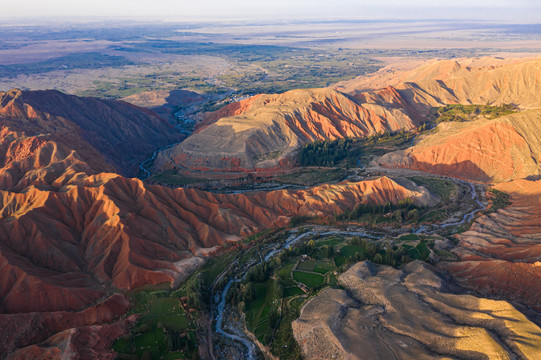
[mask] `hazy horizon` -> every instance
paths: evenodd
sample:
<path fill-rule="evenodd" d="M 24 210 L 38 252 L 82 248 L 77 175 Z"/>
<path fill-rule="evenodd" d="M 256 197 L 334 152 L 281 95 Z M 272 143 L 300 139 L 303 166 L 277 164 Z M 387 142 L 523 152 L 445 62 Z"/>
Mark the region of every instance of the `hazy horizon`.
<path fill-rule="evenodd" d="M 195 2 L 167 0 L 156 0 L 152 2 L 140 0 L 95 0 L 91 2 L 84 2 L 61 0 L 52 0 L 45 2 L 37 2 L 33 0 L 20 0 L 3 5 L 0 19 L 9 20 L 37 18 L 43 21 L 68 19 L 72 21 L 81 21 L 100 18 L 107 20 L 114 18 L 119 20 L 136 19 L 142 20 L 159 18 L 165 21 L 248 20 L 266 20 L 270 21 L 285 20 L 325 19 L 390 20 L 445 19 L 508 21 L 518 23 L 538 23 L 541 16 L 541 6 L 537 2 L 526 0 L 518 0 L 511 3 L 501 0 L 487 1 L 489 0 L 473 1 L 458 0 L 451 4 L 442 5 L 429 0 L 412 0 L 404 7 L 404 2 L 396 0 L 371 1 L 359 3 L 348 0 L 337 0 L 332 3 L 321 0 L 298 0 L 294 2 L 285 0 L 276 0 L 263 4 L 259 2 L 243 0 L 232 0 L 228 2 L 209 0 Z"/>

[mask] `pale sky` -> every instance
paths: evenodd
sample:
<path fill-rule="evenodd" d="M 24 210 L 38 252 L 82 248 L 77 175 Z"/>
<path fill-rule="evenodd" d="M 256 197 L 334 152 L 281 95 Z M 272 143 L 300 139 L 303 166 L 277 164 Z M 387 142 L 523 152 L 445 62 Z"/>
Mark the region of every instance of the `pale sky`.
<path fill-rule="evenodd" d="M 393 19 L 426 18 L 436 19 L 441 18 L 486 19 L 532 22 L 540 22 L 541 6 L 538 0 L 365 0 L 194 0 L 0 0 L 0 18 L 31 17 L 120 17 L 124 18 L 141 17 L 163 17 L 187 20 L 197 20 L 205 18 L 239 19 L 244 18 L 262 19 L 291 18 L 311 18 L 334 17 L 362 19 L 374 19 L 389 18 Z"/>

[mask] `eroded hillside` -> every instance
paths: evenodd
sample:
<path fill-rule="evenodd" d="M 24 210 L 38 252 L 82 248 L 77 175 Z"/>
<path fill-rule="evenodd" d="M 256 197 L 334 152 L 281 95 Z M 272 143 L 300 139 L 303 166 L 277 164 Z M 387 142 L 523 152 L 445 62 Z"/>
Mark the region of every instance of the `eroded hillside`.
<path fill-rule="evenodd" d="M 26 150 L 18 152 L 18 156 L 30 156 L 29 151 L 38 150 L 47 141 L 54 148 L 39 157 L 51 157 L 51 151 L 61 151 L 52 161 L 63 162 L 57 157 L 69 157 L 74 150 L 78 153 L 80 161 L 90 164 L 95 172 L 107 171 L 112 169 L 125 175 L 133 175 L 137 172 L 139 163 L 146 158 L 158 147 L 180 140 L 180 135 L 169 125 L 150 111 L 122 102 L 89 98 L 81 98 L 51 90 L 41 91 L 22 91 L 15 89 L 8 92 L 0 92 L 0 118 L 2 122 L 2 134 L 17 133 L 11 136 L 19 137 L 24 136 L 25 143 L 17 146 Z M 41 162 L 30 167 L 42 168 L 44 164 Z M 9 137 L 2 145 L 12 144 Z"/>
<path fill-rule="evenodd" d="M 433 134 L 424 137 L 412 147 L 402 151 L 389 153 L 376 160 L 375 164 L 386 167 L 400 167 L 446 175 L 484 182 L 499 182 L 539 175 L 541 171 L 541 110 L 530 110 L 492 120 L 484 119 L 469 122 L 455 123 L 442 123 L 435 129 Z"/>
<path fill-rule="evenodd" d="M 360 138 L 382 132 L 401 130 L 412 130 L 419 124 L 415 113 L 404 104 L 396 92 L 388 94 L 389 100 L 385 105 L 370 103 L 358 104 L 339 92 L 329 89 L 313 89 L 309 90 L 294 90 L 278 95 L 259 95 L 239 103 L 230 105 L 216 113 L 210 115 L 209 123 L 179 145 L 163 152 L 158 157 L 154 166 L 155 172 L 178 167 L 194 170 L 237 171 L 272 168 L 288 162 L 287 156 L 304 144 L 318 140 L 330 140 L 348 137 Z"/>
<path fill-rule="evenodd" d="M 401 129 L 415 131 L 433 106 L 457 103 L 513 103 L 521 112 L 497 119 L 479 118 L 466 122 L 444 123 L 413 142 L 407 150 L 389 153 L 358 172 L 356 180 L 299 189 L 223 194 L 185 188 L 167 188 L 116 174 L 134 174 L 139 163 L 155 150 L 180 139 L 175 130 L 153 114 L 126 103 L 68 96 L 55 92 L 23 92 L 15 90 L 0 94 L 0 278 L 0 321 L 10 326 L 0 342 L 0 353 L 15 358 L 78 356 L 85 358 L 113 358 L 112 341 L 133 328 L 138 316 L 123 317 L 131 307 L 130 290 L 164 283 L 175 287 L 208 258 L 222 255 L 226 248 L 249 247 L 243 239 L 262 230 L 289 226 L 294 219 L 314 217 L 324 229 L 318 233 L 341 233 L 327 224 L 364 226 L 394 235 L 393 245 L 403 241 L 395 235 L 431 228 L 436 232 L 448 225 L 465 225 L 475 216 L 470 229 L 456 236 L 458 246 L 451 241 L 452 229 L 441 237 L 411 235 L 420 243 L 401 248 L 404 258 L 392 259 L 395 250 L 382 240 L 370 258 L 389 256 L 389 266 L 359 262 L 339 277 L 346 290 L 326 289 L 303 306 L 301 318 L 293 323 L 294 336 L 308 358 L 370 358 L 398 356 L 430 358 L 437 356 L 507 358 L 539 356 L 539 324 L 523 315 L 523 305 L 539 310 L 539 255 L 541 192 L 541 116 L 538 107 L 540 60 L 491 62 L 485 59 L 433 62 L 398 73 L 388 69 L 347 85 L 348 95 L 332 89 L 296 90 L 277 95 L 259 95 L 212 112 L 193 135 L 174 147 L 159 152 L 153 170 L 235 172 L 290 167 L 292 154 L 303 144 L 324 139 L 358 138 Z M 301 294 L 318 286 L 299 285 L 311 277 L 328 282 L 354 260 L 361 260 L 369 243 L 382 236 L 368 235 L 361 248 L 350 239 L 346 246 L 321 246 L 332 271 L 316 266 L 318 260 L 304 270 L 296 270 L 304 253 L 285 272 Z M 496 183 L 495 188 L 510 195 L 511 206 L 478 215 L 490 194 L 478 195 L 481 186 L 466 182 Z M 240 282 L 248 268 L 266 260 L 260 252 L 255 258 L 229 264 Z M 446 220 L 431 207 L 446 206 L 445 200 L 457 206 Z M 318 231 L 302 229 L 292 229 L 291 239 L 299 239 Z M 437 269 L 417 260 L 399 269 L 391 268 L 415 259 L 438 262 Z M 422 177 L 424 173 L 462 179 L 468 182 Z M 286 244 L 264 244 L 269 255 Z M 413 182 L 418 174 L 434 192 Z M 346 251 L 353 253 L 347 260 L 334 261 Z M 227 291 L 212 297 L 226 300 Z M 226 269 L 210 281 L 227 275 Z M 453 279 L 446 278 L 441 269 L 448 271 Z M 477 292 L 466 295 L 464 288 Z"/>
<path fill-rule="evenodd" d="M 81 356 L 113 357 L 110 347 L 113 340 L 127 331 L 134 318 L 118 320 L 131 306 L 124 293 L 138 287 L 165 283 L 176 285 L 207 257 L 218 254 L 224 247 L 265 228 L 287 225 L 291 216 L 331 216 L 345 211 L 362 202 L 383 203 L 409 198 L 420 206 L 438 201 L 427 190 L 412 183 L 398 183 L 387 177 L 361 182 L 322 186 L 304 190 L 229 195 L 209 193 L 193 189 L 173 189 L 145 184 L 140 180 L 123 177 L 111 171 L 129 171 L 148 149 L 153 149 L 176 137 L 167 124 L 142 110 L 120 103 L 78 98 L 56 93 L 29 93 L 14 91 L 2 95 L 2 157 L 0 209 L 1 323 L 11 325 L 0 343 L 0 353 L 21 359 L 36 356 L 61 357 L 69 353 Z"/>
<path fill-rule="evenodd" d="M 293 322 L 294 335 L 307 359 L 383 359 L 406 358 L 429 359 L 459 358 L 468 359 L 487 358 L 491 359 L 534 358 L 541 356 L 541 340 L 539 336 L 532 338 L 532 334 L 539 333 L 540 328 L 506 301 L 498 301 L 461 293 L 449 285 L 445 275 L 434 268 L 420 262 L 410 263 L 399 270 L 366 262 L 359 262 L 339 277 L 344 290 L 326 289 L 305 304 L 298 319 Z"/>
<path fill-rule="evenodd" d="M 181 144 L 161 153 L 154 164 L 154 171 L 174 170 L 179 171 L 262 171 L 292 165 L 291 154 L 304 144 L 318 140 L 330 140 L 349 137 L 360 138 L 387 131 L 412 130 L 425 120 L 431 107 L 449 104 L 513 104 L 525 109 L 541 106 L 539 99 L 541 66 L 541 60 L 525 60 L 507 61 L 487 58 L 483 59 L 463 59 L 456 61 L 428 61 L 413 69 L 399 70 L 385 68 L 372 75 L 334 86 L 340 91 L 328 89 L 294 90 L 278 95 L 258 95 L 238 103 L 231 104 L 216 112 L 209 114 L 198 131 Z"/>

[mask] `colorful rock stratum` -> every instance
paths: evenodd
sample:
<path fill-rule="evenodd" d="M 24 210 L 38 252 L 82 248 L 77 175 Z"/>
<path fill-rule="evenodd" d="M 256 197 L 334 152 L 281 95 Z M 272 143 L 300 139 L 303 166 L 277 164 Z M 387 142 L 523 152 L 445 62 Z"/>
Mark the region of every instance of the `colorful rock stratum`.
<path fill-rule="evenodd" d="M 194 133 L 184 140 L 172 126 L 153 112 L 122 101 L 83 98 L 52 91 L 0 91 L 0 329 L 0 357 L 11 359 L 115 359 L 112 342 L 130 331 L 138 316 L 126 316 L 131 306 L 127 293 L 143 286 L 164 284 L 176 287 L 208 259 L 219 256 L 248 236 L 266 229 L 287 227 L 295 217 L 314 217 L 328 220 L 361 204 L 381 205 L 396 204 L 407 199 L 420 208 L 440 205 L 441 197 L 396 173 L 413 171 L 486 185 L 510 195 L 510 206 L 478 215 L 468 230 L 456 235 L 458 261 L 412 262 L 398 269 L 365 261 L 355 264 L 337 278 L 343 289 L 325 289 L 307 301 L 292 326 L 293 335 L 306 359 L 376 359 L 415 358 L 506 359 L 541 359 L 541 109 L 541 59 L 504 60 L 485 58 L 425 62 L 399 70 L 392 67 L 325 89 L 294 90 L 280 94 L 260 94 L 207 114 Z M 269 169 L 295 167 L 295 153 L 302 145 L 319 140 L 362 138 L 389 131 L 415 132 L 428 119 L 432 108 L 451 104 L 513 104 L 517 112 L 498 118 L 479 117 L 467 122 L 443 122 L 416 138 L 410 147 L 375 158 L 369 166 L 372 177 L 299 189 L 223 194 L 188 188 L 171 188 L 147 183 L 135 177 L 141 163 L 158 149 L 174 145 L 158 153 L 150 171 L 264 172 Z M 154 107 L 163 105 L 166 94 L 149 94 L 125 100 L 148 102 Z"/>

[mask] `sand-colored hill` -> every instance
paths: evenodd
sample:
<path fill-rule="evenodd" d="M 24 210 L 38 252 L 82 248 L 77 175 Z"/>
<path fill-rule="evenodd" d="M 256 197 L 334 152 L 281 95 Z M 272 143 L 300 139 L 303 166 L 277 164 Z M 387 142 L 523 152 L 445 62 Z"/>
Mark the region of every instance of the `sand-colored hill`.
<path fill-rule="evenodd" d="M 390 153 L 376 160 L 375 164 L 387 167 L 401 167 L 485 182 L 500 182 L 515 179 L 520 179 L 541 174 L 541 110 L 531 110 L 492 120 L 479 120 L 462 123 L 443 123 L 438 126 L 435 133 L 429 135 L 422 139 L 414 146 L 406 150 Z"/>
<path fill-rule="evenodd" d="M 512 205 L 495 213 L 481 216 L 475 221 L 470 230 L 460 235 L 459 251 L 462 261 L 445 265 L 459 284 L 486 295 L 511 299 L 540 310 L 541 268 L 538 263 L 541 255 L 539 244 L 541 230 L 539 218 L 541 211 L 541 183 L 538 179 L 541 174 L 541 111 L 534 109 L 491 120 L 483 119 L 461 123 L 441 123 L 434 132 L 417 141 L 414 146 L 406 150 L 387 154 L 374 161 L 374 165 L 413 169 L 470 180 L 496 184 L 496 188 L 511 195 Z M 532 76 L 539 78 L 535 73 L 539 62 L 526 61 L 508 65 L 516 69 L 531 69 Z M 538 84 L 525 79 L 523 84 L 529 84 L 533 92 Z M 536 102 L 526 99 L 526 104 L 530 105 Z M 502 72 L 505 66 L 493 68 Z M 507 91 L 502 87 L 501 95 Z"/>
<path fill-rule="evenodd" d="M 506 59 L 486 57 L 482 58 L 469 58 L 453 60 L 430 60 L 423 63 L 413 62 L 384 68 L 373 74 L 337 84 L 333 88 L 356 97 L 363 93 L 387 87 L 393 87 L 411 103 L 425 104 L 434 106 L 453 103 L 470 104 L 507 104 L 512 103 L 525 108 L 532 108 L 541 107 L 541 101 L 538 95 L 541 90 L 541 59 Z"/>
<path fill-rule="evenodd" d="M 231 104 L 209 115 L 197 132 L 177 146 L 165 151 L 158 156 L 154 169 L 158 171 L 174 168 L 184 168 L 195 170 L 239 171 L 270 168 L 285 164 L 284 159 L 303 144 L 323 139 L 334 139 L 346 137 L 362 137 L 383 131 L 408 130 L 415 128 L 432 107 L 450 104 L 515 104 L 524 109 L 541 107 L 541 101 L 538 95 L 541 91 L 541 59 L 502 60 L 495 58 L 469 59 L 419 62 L 399 68 L 385 68 L 374 74 L 336 85 L 335 90 L 325 89 L 293 90 L 279 95 L 258 95 L 238 103 Z"/>
<path fill-rule="evenodd" d="M 541 183 L 539 179 L 541 172 L 541 111 L 533 109 L 492 120 L 483 119 L 464 123 L 441 123 L 436 132 L 421 139 L 415 145 L 407 150 L 388 154 L 376 160 L 374 164 L 387 167 L 400 167 L 488 183 L 496 183 L 495 187 L 511 196 L 511 206 L 480 217 L 473 223 L 470 230 L 458 236 L 460 240 L 458 251 L 462 261 L 441 264 L 460 285 L 484 295 L 512 300 L 536 309 L 541 309 L 541 268 L 539 261 L 541 254 L 539 243 L 541 236 Z M 479 89 L 485 89 L 485 100 L 489 94 L 494 102 L 508 102 L 513 101 L 523 107 L 538 106 L 537 99 L 529 95 L 529 91 L 539 93 L 539 61 L 526 61 L 494 68 L 491 72 L 499 74 L 495 79 L 513 79 L 514 83 L 499 84 L 499 94 L 481 78 L 477 79 Z M 475 85 L 467 82 L 462 87 Z M 521 88 L 516 87 L 517 83 L 522 83 Z M 508 67 L 513 71 L 503 71 Z M 511 96 L 518 96 L 514 101 Z"/>
<path fill-rule="evenodd" d="M 413 129 L 419 123 L 413 119 L 400 99 L 383 105 L 372 103 L 358 104 L 339 92 L 329 89 L 309 89 L 307 90 L 294 90 L 278 95 L 259 95 L 238 103 L 232 104 L 210 115 L 208 123 L 177 146 L 160 153 L 154 165 L 155 170 L 162 170 L 173 167 L 183 167 L 191 169 L 206 169 L 222 171 L 273 167 L 278 165 L 282 159 L 304 144 L 317 140 L 350 137 L 362 137 L 385 131 L 393 131 L 401 129 Z"/>
<path fill-rule="evenodd" d="M 307 358 L 379 359 L 410 358 L 429 359 L 450 357 L 503 359 L 540 357 L 539 328 L 508 302 L 489 300 L 482 296 L 512 301 L 540 311 L 541 268 L 540 263 L 541 215 L 541 122 L 540 99 L 541 60 L 493 61 L 483 59 L 438 62 L 428 62 L 420 67 L 399 71 L 383 70 L 373 76 L 340 85 L 339 90 L 347 92 L 359 101 L 386 102 L 372 90 L 391 85 L 404 101 L 421 113 L 430 107 L 453 103 L 472 104 L 490 104 L 515 103 L 523 112 L 492 120 L 484 119 L 462 123 L 441 123 L 434 133 L 416 141 L 415 146 L 403 151 L 388 154 L 376 160 L 373 165 L 406 168 L 488 183 L 496 183 L 496 188 L 510 194 L 512 205 L 495 213 L 480 216 L 468 231 L 458 235 L 460 262 L 442 262 L 437 265 L 447 271 L 459 285 L 472 291 L 479 296 L 465 295 L 463 290 L 452 287 L 443 274 L 419 263 L 412 263 L 399 270 L 360 262 L 339 278 L 346 290 L 326 290 L 303 306 L 300 319 L 293 323 L 295 336 Z"/>
<path fill-rule="evenodd" d="M 345 289 L 326 289 L 305 304 L 301 310 L 300 318 L 292 323 L 294 335 L 307 359 L 447 359 L 451 358 L 472 359 L 505 359 L 522 358 L 535 359 L 541 357 L 541 329 L 509 303 L 457 292 L 448 286 L 445 275 L 426 264 L 417 261 L 409 264 L 399 270 L 386 266 L 380 266 L 365 261 L 356 264 L 339 277 L 339 281 Z"/>

